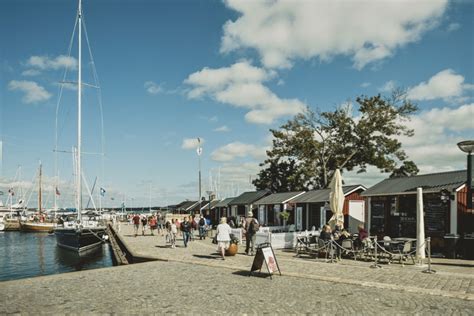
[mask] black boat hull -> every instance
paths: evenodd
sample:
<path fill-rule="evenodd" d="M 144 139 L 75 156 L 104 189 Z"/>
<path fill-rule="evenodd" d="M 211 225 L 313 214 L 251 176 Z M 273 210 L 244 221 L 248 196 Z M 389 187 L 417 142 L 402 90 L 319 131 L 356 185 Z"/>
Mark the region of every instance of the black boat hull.
<path fill-rule="evenodd" d="M 54 231 L 56 237 L 57 245 L 62 248 L 80 253 L 87 251 L 100 246 L 104 242 L 103 237 L 105 233 L 105 228 L 83 228 L 79 229 L 71 228 L 56 228 Z"/>

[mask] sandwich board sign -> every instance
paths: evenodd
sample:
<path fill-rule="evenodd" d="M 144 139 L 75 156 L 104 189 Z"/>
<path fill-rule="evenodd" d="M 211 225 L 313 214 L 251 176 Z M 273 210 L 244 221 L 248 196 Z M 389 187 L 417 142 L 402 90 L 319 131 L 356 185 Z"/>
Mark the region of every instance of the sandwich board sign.
<path fill-rule="evenodd" d="M 249 276 L 253 274 L 253 272 L 259 270 L 260 273 L 264 262 L 266 266 L 270 276 L 272 279 L 272 274 L 278 272 L 281 276 L 281 272 L 277 262 L 276 257 L 270 243 L 263 243 L 258 246 L 256 250 L 256 254 L 254 258 Z"/>

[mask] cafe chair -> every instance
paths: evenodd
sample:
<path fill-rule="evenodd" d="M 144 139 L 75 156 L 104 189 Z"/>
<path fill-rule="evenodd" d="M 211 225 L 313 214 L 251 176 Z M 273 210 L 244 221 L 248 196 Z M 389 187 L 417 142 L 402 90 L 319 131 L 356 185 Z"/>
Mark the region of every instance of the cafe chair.
<path fill-rule="evenodd" d="M 342 254 L 344 255 L 349 254 L 353 256 L 355 261 L 357 258 L 356 259 L 356 254 L 354 251 L 355 249 L 353 244 L 353 240 L 349 239 L 345 239 L 341 241 Z"/>
<path fill-rule="evenodd" d="M 415 264 L 415 259 L 413 253 L 412 247 L 412 243 L 411 241 L 408 241 L 404 242 L 402 247 L 399 250 L 399 255 L 398 253 L 399 259 L 399 263 L 403 265 L 403 261 L 409 260 L 408 259 L 409 256 L 412 260 L 413 264 Z"/>

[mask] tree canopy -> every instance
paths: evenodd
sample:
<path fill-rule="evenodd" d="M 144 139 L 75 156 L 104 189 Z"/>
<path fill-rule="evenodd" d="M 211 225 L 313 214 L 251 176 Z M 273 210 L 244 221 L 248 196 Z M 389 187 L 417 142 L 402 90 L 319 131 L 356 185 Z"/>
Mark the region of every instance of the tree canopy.
<path fill-rule="evenodd" d="M 275 192 L 293 191 L 317 188 L 325 188 L 329 183 L 331 172 L 337 168 L 349 171 L 365 172 L 369 165 L 377 167 L 382 172 L 394 172 L 394 176 L 417 174 L 417 169 L 415 163 L 407 160 L 407 156 L 398 138 L 402 135 L 412 137 L 415 132 L 404 124 L 417 109 L 418 107 L 405 98 L 405 93 L 395 92 L 389 99 L 380 95 L 372 96 L 360 96 L 355 100 L 358 108 L 358 114 L 354 116 L 352 103 L 348 103 L 332 111 L 316 112 L 308 108 L 305 112 L 297 115 L 279 128 L 270 130 L 274 137 L 272 149 L 267 152 L 267 159 L 261 164 L 263 168 L 253 182 L 257 189 L 269 189 Z M 403 164 L 398 170 L 396 164 Z"/>

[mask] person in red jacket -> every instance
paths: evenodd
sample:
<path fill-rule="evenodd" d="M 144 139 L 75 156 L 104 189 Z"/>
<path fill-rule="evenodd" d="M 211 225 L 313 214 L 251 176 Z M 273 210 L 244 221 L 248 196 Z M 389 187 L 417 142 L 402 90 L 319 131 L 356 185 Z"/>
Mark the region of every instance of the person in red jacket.
<path fill-rule="evenodd" d="M 132 219 L 132 221 L 134 225 L 135 238 L 137 235 L 140 223 L 140 216 L 137 214 L 135 214 Z"/>

